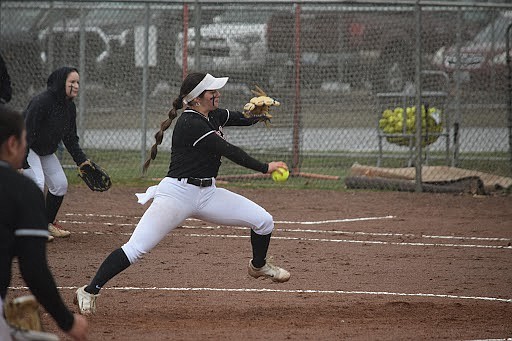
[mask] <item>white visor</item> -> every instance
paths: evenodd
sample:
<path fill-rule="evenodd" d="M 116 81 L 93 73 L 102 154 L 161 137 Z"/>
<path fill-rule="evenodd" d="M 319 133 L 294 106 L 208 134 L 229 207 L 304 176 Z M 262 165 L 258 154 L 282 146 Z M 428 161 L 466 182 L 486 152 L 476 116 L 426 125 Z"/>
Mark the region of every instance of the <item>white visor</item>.
<path fill-rule="evenodd" d="M 215 90 L 220 89 L 228 82 L 228 77 L 215 78 L 211 74 L 207 74 L 203 79 L 189 94 L 184 97 L 183 102 L 185 105 L 191 102 L 195 98 L 199 96 L 203 91 L 210 90 Z"/>

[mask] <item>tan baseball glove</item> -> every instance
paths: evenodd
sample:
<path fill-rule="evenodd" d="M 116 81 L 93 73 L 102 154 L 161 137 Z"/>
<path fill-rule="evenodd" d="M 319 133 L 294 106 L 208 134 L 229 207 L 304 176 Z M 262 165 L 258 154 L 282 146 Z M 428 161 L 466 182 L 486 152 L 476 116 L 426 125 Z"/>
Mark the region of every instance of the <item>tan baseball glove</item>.
<path fill-rule="evenodd" d="M 256 90 L 251 90 L 251 92 L 257 96 L 252 98 L 248 103 L 244 105 L 243 112 L 244 116 L 248 118 L 257 118 L 260 122 L 264 122 L 267 127 L 269 126 L 270 120 L 272 116 L 269 112 L 271 106 L 280 106 L 280 102 L 273 98 L 268 96 L 260 87 L 256 85 Z"/>
<path fill-rule="evenodd" d="M 42 329 L 39 312 L 39 304 L 33 295 L 28 295 L 15 298 L 10 301 L 5 303 L 4 312 L 7 322 L 11 325 L 20 329 L 29 330 L 42 331 Z"/>
<path fill-rule="evenodd" d="M 41 322 L 39 304 L 33 295 L 27 295 L 12 299 L 12 300 L 4 303 L 4 315 L 10 329 L 10 333 L 13 340 L 28 340 L 51 341 L 58 341 L 59 337 L 55 334 L 44 331 Z"/>

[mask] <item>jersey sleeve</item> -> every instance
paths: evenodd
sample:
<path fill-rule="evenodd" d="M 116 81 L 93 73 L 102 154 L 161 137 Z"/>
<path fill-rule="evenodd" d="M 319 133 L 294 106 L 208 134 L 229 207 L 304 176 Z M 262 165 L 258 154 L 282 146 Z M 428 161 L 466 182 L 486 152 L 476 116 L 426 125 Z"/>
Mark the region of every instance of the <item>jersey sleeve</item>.
<path fill-rule="evenodd" d="M 25 282 L 38 301 L 48 312 L 54 319 L 62 330 L 67 331 L 71 329 L 74 321 L 73 315 L 65 305 L 57 289 L 56 284 L 47 263 L 46 248 L 48 233 L 48 225 L 43 194 L 39 188 L 31 180 L 21 175 L 19 177 L 23 177 L 14 199 L 17 210 L 16 215 L 18 218 L 15 224 L 15 228 L 14 232 L 15 238 L 14 250 L 19 264 L 20 272 Z"/>
<path fill-rule="evenodd" d="M 198 147 L 203 148 L 209 151 L 209 152 L 221 155 L 242 166 L 265 174 L 268 170 L 268 164 L 260 162 L 260 161 L 252 157 L 240 148 L 228 142 L 216 134 L 209 134 L 202 139 L 198 145 Z"/>
<path fill-rule="evenodd" d="M 48 222 L 47 220 L 44 199 L 42 192 L 35 184 L 27 181 L 22 185 L 24 190 L 19 192 L 16 198 L 18 211 L 18 220 L 16 224 L 17 228 L 15 231 L 15 236 L 18 237 L 28 236 L 35 237 L 44 237 L 45 242 L 49 234 L 48 231 Z M 32 181 L 27 178 L 26 180 Z"/>
<path fill-rule="evenodd" d="M 216 116 L 222 126 L 250 126 L 255 124 L 259 122 L 259 119 L 252 117 L 248 118 L 244 116 L 242 112 L 238 111 L 232 111 L 225 109 L 218 109 L 211 113 Z"/>
<path fill-rule="evenodd" d="M 63 137 L 63 141 L 66 148 L 72 157 L 75 163 L 79 165 L 87 160 L 87 158 L 85 154 L 82 150 L 79 144 L 79 138 L 77 133 L 76 118 L 76 106 L 72 103 L 69 110 L 69 125 L 70 129 Z"/>
<path fill-rule="evenodd" d="M 41 305 L 46 309 L 62 330 L 67 331 L 71 329 L 74 321 L 73 315 L 66 306 L 58 291 L 57 287 L 51 272 L 48 266 L 46 255 L 46 239 L 26 236 L 18 236 L 15 246 L 21 275 L 32 293 Z"/>
<path fill-rule="evenodd" d="M 27 134 L 27 149 L 31 148 L 33 144 L 37 139 L 37 135 L 38 129 L 37 129 L 48 114 L 49 108 L 48 102 L 43 99 L 39 97 L 34 97 L 29 103 L 26 109 L 24 110 L 23 115 L 25 119 L 25 122 Z"/>

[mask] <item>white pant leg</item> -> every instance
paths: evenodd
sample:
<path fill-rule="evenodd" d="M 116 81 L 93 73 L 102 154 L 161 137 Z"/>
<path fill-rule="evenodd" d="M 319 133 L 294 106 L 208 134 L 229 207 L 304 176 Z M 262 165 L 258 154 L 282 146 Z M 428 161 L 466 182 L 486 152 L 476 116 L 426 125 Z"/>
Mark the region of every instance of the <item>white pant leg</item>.
<path fill-rule="evenodd" d="M 45 180 L 42 163 L 39 155 L 35 153 L 32 149 L 30 149 L 27 157 L 27 161 L 30 167 L 31 168 L 23 170 L 23 174 L 33 180 L 43 193 L 44 192 Z"/>
<path fill-rule="evenodd" d="M 54 154 L 44 156 L 40 156 L 32 150 L 30 148 L 27 160 L 30 168 L 23 172 L 29 177 L 33 179 L 41 190 L 44 191 L 44 185 L 46 184 L 50 193 L 56 196 L 63 196 L 67 193 L 68 185 L 67 179 L 63 169 L 56 155 Z"/>
<path fill-rule="evenodd" d="M 153 248 L 169 233 L 178 226 L 194 212 L 197 196 L 199 192 L 189 185 L 177 180 L 165 177 L 159 184 L 154 198 L 152 203 L 146 211 L 137 225 L 129 241 L 121 247 L 132 265 L 134 263 Z"/>
<path fill-rule="evenodd" d="M 65 174 L 60 162 L 55 154 L 45 156 L 41 157 L 41 161 L 43 166 L 43 172 L 44 170 L 46 184 L 50 193 L 56 196 L 64 196 L 67 192 L 68 186 L 68 182 Z"/>
<path fill-rule="evenodd" d="M 266 235 L 272 232 L 274 227 L 273 217 L 262 207 L 245 197 L 222 188 L 210 187 L 201 189 L 205 194 L 202 198 L 203 205 L 193 217 L 212 222 L 217 224 L 226 225 L 243 226 L 251 228 L 256 233 L 260 235 Z"/>

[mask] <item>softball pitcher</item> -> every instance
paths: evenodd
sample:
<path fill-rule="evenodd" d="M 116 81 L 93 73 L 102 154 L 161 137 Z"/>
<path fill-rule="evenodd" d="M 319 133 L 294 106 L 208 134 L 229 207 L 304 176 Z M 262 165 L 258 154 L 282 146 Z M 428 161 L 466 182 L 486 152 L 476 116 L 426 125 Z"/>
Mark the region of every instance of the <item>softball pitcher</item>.
<path fill-rule="evenodd" d="M 96 310 L 96 300 L 100 290 L 108 281 L 134 263 L 158 244 L 164 237 L 188 218 L 195 218 L 221 225 L 241 225 L 251 229 L 252 260 L 248 263 L 248 274 L 254 278 L 263 277 L 271 278 L 274 282 L 287 282 L 291 273 L 265 260 L 274 225 L 273 217 L 263 208 L 245 197 L 216 186 L 215 181 L 223 156 L 242 166 L 263 173 L 271 173 L 281 167 L 287 170 L 287 165 L 281 161 L 275 161 L 267 164 L 254 159 L 241 149 L 226 141 L 222 129 L 226 126 L 249 126 L 256 123 L 258 119 L 247 118 L 241 113 L 218 108 L 220 95 L 219 90 L 226 84 L 228 77 L 216 78 L 209 74 L 193 73 L 187 76 L 182 84 L 179 95 L 175 100 L 166 120 L 162 122 L 160 131 L 155 134 L 156 142 L 152 148 L 150 157 L 144 166 L 144 171 L 148 168 L 151 161 L 155 159 L 158 145 L 162 142 L 164 131 L 168 129 L 178 110 L 187 106 L 176 122 L 172 138 L 171 160 L 167 176 L 156 186 L 152 186 L 143 194 L 136 194 L 141 204 L 153 199 L 152 203 L 140 220 L 128 242 L 114 251 L 104 260 L 90 284 L 80 287 L 76 292 L 75 302 L 78 306 L 82 314 L 93 314 Z"/>

